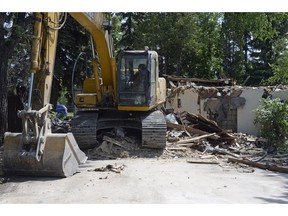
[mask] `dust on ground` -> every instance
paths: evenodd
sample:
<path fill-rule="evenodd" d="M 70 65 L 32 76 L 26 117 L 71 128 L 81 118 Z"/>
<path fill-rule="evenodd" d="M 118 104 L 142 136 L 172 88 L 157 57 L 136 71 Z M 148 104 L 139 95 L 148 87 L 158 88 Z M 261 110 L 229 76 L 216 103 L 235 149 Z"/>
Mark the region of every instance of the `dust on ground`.
<path fill-rule="evenodd" d="M 237 163 L 232 163 L 228 161 L 229 158 L 244 159 L 261 164 L 265 164 L 268 166 L 280 166 L 288 169 L 288 154 L 281 154 L 278 152 L 270 152 L 265 149 L 265 140 L 255 136 L 242 133 L 231 133 L 229 134 L 235 138 L 235 142 L 231 143 L 206 138 L 196 135 L 192 137 L 193 141 L 182 145 L 180 141 L 192 139 L 184 131 L 174 130 L 168 130 L 166 138 L 167 138 L 166 147 L 163 149 L 154 149 L 142 148 L 138 137 L 118 136 L 114 133 L 109 133 L 104 136 L 100 144 L 96 147 L 92 149 L 84 150 L 89 160 L 112 160 L 124 158 L 126 159 L 143 158 L 171 159 L 184 158 L 190 163 L 205 163 L 210 164 L 212 163 L 220 165 L 224 170 L 235 169 L 240 172 L 253 172 L 256 168 L 247 164 Z M 2 168 L 3 158 L 3 145 L 0 148 L 0 166 Z M 3 172 L 0 168 L 0 176 L 5 176 Z M 6 183 L 4 177 L 2 183 Z"/>

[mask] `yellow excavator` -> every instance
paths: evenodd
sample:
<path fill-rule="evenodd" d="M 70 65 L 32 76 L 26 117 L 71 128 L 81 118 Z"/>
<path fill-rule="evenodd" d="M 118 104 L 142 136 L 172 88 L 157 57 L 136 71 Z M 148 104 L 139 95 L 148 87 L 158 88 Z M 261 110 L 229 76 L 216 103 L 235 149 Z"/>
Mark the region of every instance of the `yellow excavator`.
<path fill-rule="evenodd" d="M 142 147 L 157 148 L 164 148 L 166 144 L 166 132 L 167 128 L 164 116 L 158 108 L 164 104 L 166 96 L 166 80 L 159 77 L 158 53 L 147 49 L 130 51 L 126 50 L 120 53 L 117 66 L 113 53 L 113 43 L 111 33 L 111 25 L 105 19 L 103 13 L 69 13 L 73 18 L 91 34 L 92 54 L 93 52 L 92 67 L 93 73 L 83 81 L 83 92 L 76 95 L 75 103 L 78 110 L 72 120 L 72 133 L 51 133 L 51 121 L 47 115 L 52 108 L 50 101 L 58 32 L 65 23 L 67 13 L 45 12 L 35 14 L 34 35 L 31 56 L 31 75 L 28 102 L 24 110 L 19 111 L 18 115 L 22 120 L 23 129 L 22 133 L 14 133 L 6 132 L 4 139 L 3 166 L 4 172 L 23 175 L 56 176 L 66 177 L 74 174 L 80 165 L 86 162 L 87 158 L 82 150 L 97 146 L 97 133 L 101 130 L 112 128 L 132 128 L 141 132 Z M 32 97 L 33 88 L 38 90 L 38 100 Z"/>

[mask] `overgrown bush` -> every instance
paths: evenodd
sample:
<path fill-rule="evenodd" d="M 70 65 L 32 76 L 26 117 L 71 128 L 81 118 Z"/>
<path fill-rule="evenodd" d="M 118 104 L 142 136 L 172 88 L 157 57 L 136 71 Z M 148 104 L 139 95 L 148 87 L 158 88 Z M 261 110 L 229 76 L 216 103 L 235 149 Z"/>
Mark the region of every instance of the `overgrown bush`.
<path fill-rule="evenodd" d="M 260 135 L 268 140 L 268 148 L 288 152 L 288 145 L 287 141 L 288 133 L 288 104 L 286 101 L 282 101 L 278 98 L 274 99 L 268 98 L 261 100 L 261 105 L 255 110 L 256 114 L 256 119 L 255 117 L 254 123 L 259 126 L 260 130 Z"/>

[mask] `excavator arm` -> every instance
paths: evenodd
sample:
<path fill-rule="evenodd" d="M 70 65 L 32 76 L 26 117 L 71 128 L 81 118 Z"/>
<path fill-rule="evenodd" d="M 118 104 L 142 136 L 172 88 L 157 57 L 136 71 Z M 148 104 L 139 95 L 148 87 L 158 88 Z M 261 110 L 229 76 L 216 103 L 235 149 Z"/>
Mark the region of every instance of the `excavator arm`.
<path fill-rule="evenodd" d="M 4 172 L 9 173 L 25 175 L 57 176 L 64 177 L 73 175 L 77 170 L 78 166 L 87 160 L 86 155 L 80 150 L 76 141 L 72 133 L 62 134 L 55 134 L 51 132 L 51 122 L 48 116 L 48 112 L 52 109 L 50 102 L 56 52 L 58 31 L 64 23 L 61 22 L 60 13 L 35 13 L 34 35 L 33 39 L 31 55 L 31 73 L 29 93 L 28 98 L 28 102 L 24 110 L 19 111 L 18 115 L 22 120 L 23 129 L 22 133 L 14 133 L 6 132 L 4 139 L 3 168 Z M 39 96 L 32 98 L 32 93 L 35 86 Z M 67 15 L 61 16 L 65 20 Z"/>
<path fill-rule="evenodd" d="M 28 104 L 29 108 L 33 104 L 34 109 L 38 110 L 50 102 L 56 52 L 58 31 L 65 22 L 68 13 L 47 12 L 49 13 L 35 13 L 34 37 L 32 46 L 31 63 L 31 80 L 37 84 L 35 85 L 30 85 Z M 109 29 L 109 25 L 105 25 L 104 13 L 99 13 L 71 12 L 70 15 L 83 27 L 89 32 L 93 40 L 95 46 L 95 50 L 97 53 L 98 59 L 97 61 L 95 55 L 92 61 L 94 80 L 96 88 L 97 103 L 101 102 L 103 93 L 108 90 L 112 91 L 114 101 L 117 101 L 116 91 L 117 87 L 116 80 L 116 66 L 115 59 L 113 55 L 113 44 L 111 34 L 108 33 Z M 32 102 L 32 88 L 37 94 Z M 100 78 L 99 74 L 101 74 L 102 84 L 100 84 Z M 101 72 L 97 71 L 100 65 Z"/>

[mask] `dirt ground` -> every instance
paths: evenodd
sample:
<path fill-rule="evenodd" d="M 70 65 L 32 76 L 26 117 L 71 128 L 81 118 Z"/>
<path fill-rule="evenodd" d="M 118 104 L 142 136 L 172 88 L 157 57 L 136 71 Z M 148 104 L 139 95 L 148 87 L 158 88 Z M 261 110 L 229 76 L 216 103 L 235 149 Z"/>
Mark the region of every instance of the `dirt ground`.
<path fill-rule="evenodd" d="M 71 177 L 65 178 L 25 177 L 6 176 L 7 182 L 0 184 L 0 204 L 37 204 L 44 203 L 57 204 L 76 203 L 83 204 L 87 203 L 98 204 L 193 204 L 229 204 L 245 204 L 274 203 L 272 204 L 288 203 L 288 174 L 279 173 L 247 167 L 243 167 L 232 165 L 222 162 L 219 164 L 196 164 L 188 163 L 189 159 L 185 158 L 166 159 L 152 158 L 125 158 L 127 159 L 109 160 L 88 160 L 86 164 L 81 166 L 78 173 Z"/>
<path fill-rule="evenodd" d="M 123 143 L 111 146 L 106 143 L 96 148 L 85 152 L 88 157 L 86 164 L 80 166 L 76 174 L 67 178 L 6 176 L 0 169 L 0 204 L 6 204 L 82 204 L 204 204 L 288 204 L 288 174 L 260 169 L 243 164 L 228 162 L 227 158 L 232 156 L 239 157 L 248 157 L 253 160 L 260 158 L 265 164 L 272 162 L 287 168 L 287 155 L 281 155 L 276 158 L 269 155 L 263 158 L 263 149 L 257 147 L 254 143 L 256 139 L 238 134 L 241 138 L 234 144 L 225 149 L 231 155 L 215 153 L 213 145 L 204 140 L 191 147 L 180 147 L 172 143 L 167 142 L 167 147 L 163 150 L 131 148 Z M 0 168 L 2 159 L 3 147 L 0 147 Z M 221 149 L 226 147 L 222 144 Z"/>

